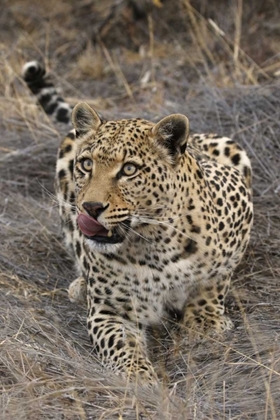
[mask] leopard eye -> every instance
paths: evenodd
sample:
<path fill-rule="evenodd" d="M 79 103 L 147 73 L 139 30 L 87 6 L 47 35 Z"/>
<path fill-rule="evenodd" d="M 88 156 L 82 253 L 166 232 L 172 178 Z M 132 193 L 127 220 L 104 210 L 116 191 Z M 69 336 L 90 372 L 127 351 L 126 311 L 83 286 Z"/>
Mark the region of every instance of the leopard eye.
<path fill-rule="evenodd" d="M 93 163 L 91 159 L 87 158 L 83 160 L 82 159 L 81 165 L 83 170 L 87 171 L 85 172 L 90 172 L 92 169 Z"/>
<path fill-rule="evenodd" d="M 126 176 L 130 176 L 134 175 L 137 171 L 138 167 L 135 165 L 131 163 L 127 163 L 123 166 L 122 170 L 122 174 Z"/>

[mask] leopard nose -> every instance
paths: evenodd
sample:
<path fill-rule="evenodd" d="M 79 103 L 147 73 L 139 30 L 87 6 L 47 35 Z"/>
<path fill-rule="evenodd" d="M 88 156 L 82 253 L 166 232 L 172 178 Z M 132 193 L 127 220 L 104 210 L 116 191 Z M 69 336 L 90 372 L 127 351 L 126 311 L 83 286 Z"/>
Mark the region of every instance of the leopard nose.
<path fill-rule="evenodd" d="M 84 202 L 82 205 L 89 215 L 95 219 L 97 219 L 100 214 L 108 207 L 106 206 L 105 206 L 100 202 Z"/>

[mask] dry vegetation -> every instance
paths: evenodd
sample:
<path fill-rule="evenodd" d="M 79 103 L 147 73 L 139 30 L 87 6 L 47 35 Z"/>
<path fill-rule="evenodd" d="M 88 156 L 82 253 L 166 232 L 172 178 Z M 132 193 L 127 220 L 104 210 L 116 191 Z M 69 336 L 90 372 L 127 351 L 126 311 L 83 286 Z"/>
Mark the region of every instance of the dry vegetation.
<path fill-rule="evenodd" d="M 0 169 L 0 294 L 1 298 L 0 351 L 0 417 L 6 420 L 75 419 L 278 419 L 280 415 L 280 298 L 280 219 L 279 215 L 280 171 L 280 55 L 280 9 L 278 0 L 220 0 L 128 1 L 96 0 L 66 1 L 2 0 L 0 20 L 0 108 L 1 112 Z M 37 107 L 20 77 L 20 66 L 29 59 L 39 59 L 45 62 L 71 104 L 85 99 L 106 116 L 113 118 L 131 115 L 156 119 L 173 112 L 185 113 L 190 119 L 192 131 L 212 131 L 231 136 L 245 146 L 252 160 L 254 171 L 255 222 L 251 243 L 242 264 L 235 274 L 228 307 L 236 328 L 223 337 L 191 339 L 188 335 L 168 338 L 154 348 L 154 358 L 165 384 L 158 390 L 135 389 L 100 366 L 88 341 L 85 324 L 85 309 L 69 302 L 66 289 L 75 276 L 73 265 L 62 244 L 56 204 L 52 199 L 55 158 L 58 141 L 68 128 L 52 123 Z"/>

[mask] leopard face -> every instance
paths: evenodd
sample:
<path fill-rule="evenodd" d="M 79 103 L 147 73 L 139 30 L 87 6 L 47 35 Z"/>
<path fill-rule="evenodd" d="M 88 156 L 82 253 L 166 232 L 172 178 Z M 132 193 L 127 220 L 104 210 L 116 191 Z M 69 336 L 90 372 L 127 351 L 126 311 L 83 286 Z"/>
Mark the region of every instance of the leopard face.
<path fill-rule="evenodd" d="M 162 127 L 153 126 L 150 122 L 137 119 L 103 123 L 91 109 L 85 108 L 74 117 L 79 135 L 80 114 L 87 112 L 87 123 L 91 117 L 91 128 L 82 138 L 75 161 L 74 170 L 74 175 L 76 190 L 77 222 L 91 249 L 108 252 L 116 252 L 124 242 L 131 241 L 131 237 L 145 237 L 148 241 L 153 235 L 153 229 L 146 230 L 146 226 L 156 224 L 160 220 L 167 220 L 173 209 L 173 195 L 169 194 L 176 182 L 176 172 L 174 168 L 176 151 L 170 150 L 158 142 L 158 132 Z M 177 124 L 179 129 L 186 134 L 188 129 L 188 121 L 186 117 L 182 116 L 177 118 L 173 124 Z M 165 124 L 171 124 L 169 120 Z"/>

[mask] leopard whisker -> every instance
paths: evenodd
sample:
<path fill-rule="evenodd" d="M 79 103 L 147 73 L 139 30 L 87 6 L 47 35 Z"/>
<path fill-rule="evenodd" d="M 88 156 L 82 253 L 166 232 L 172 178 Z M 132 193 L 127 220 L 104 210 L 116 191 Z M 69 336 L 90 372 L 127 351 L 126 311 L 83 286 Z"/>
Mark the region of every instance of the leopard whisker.
<path fill-rule="evenodd" d="M 155 213 L 150 212 L 150 213 L 146 211 L 148 210 L 142 209 L 137 209 L 137 216 L 144 217 L 152 218 L 153 220 L 164 221 L 170 221 L 170 217 L 166 216 L 160 216 L 156 215 L 156 218 L 154 214 Z M 172 218 L 173 220 L 180 219 L 181 216 L 177 215 L 178 216 L 172 216 Z"/>
<path fill-rule="evenodd" d="M 51 206 L 51 208 L 60 207 L 62 203 L 65 205 L 70 206 L 71 209 L 76 209 L 76 205 L 73 204 L 66 200 L 62 198 L 59 198 L 50 191 L 42 184 L 40 183 L 41 186 L 44 191 L 47 195 L 56 205 Z"/>
<path fill-rule="evenodd" d="M 127 231 L 131 231 L 132 232 L 143 239 L 149 243 L 150 243 L 152 242 L 138 232 L 134 230 L 131 226 L 123 225 L 121 226 L 119 227 L 121 227 L 125 230 Z"/>
<path fill-rule="evenodd" d="M 160 226 L 159 225 L 165 226 L 169 228 L 171 228 L 182 235 L 183 236 L 189 239 L 193 239 L 185 233 L 184 233 L 179 229 L 175 227 L 170 223 L 164 222 L 165 221 L 160 221 L 155 219 L 146 217 L 142 217 L 134 216 L 135 217 L 140 221 L 148 224 Z"/>

